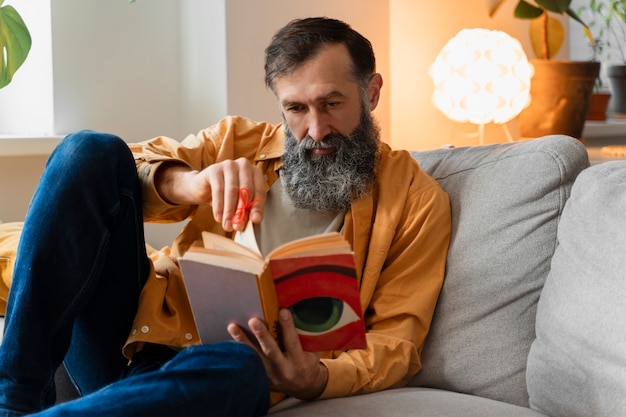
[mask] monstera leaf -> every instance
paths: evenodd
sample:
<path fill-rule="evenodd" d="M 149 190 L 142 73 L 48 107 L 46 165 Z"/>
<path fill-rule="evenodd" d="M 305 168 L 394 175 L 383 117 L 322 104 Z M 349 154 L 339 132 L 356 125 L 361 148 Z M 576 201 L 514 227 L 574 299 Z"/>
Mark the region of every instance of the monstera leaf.
<path fill-rule="evenodd" d="M 10 83 L 15 73 L 23 63 L 28 55 L 31 47 L 31 38 L 28 30 L 23 20 L 16 10 L 11 5 L 2 6 L 5 0 L 0 0 L 0 88 L 4 87 Z"/>

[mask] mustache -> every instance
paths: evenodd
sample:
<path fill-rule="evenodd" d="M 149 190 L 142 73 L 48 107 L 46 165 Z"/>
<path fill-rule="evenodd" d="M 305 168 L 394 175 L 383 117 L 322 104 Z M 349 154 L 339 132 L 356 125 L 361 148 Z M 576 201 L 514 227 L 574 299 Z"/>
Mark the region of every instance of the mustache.
<path fill-rule="evenodd" d="M 376 166 L 379 155 L 379 129 L 369 114 L 364 112 L 361 123 L 349 135 L 330 133 L 318 142 L 308 135 L 300 140 L 296 139 L 287 125 L 285 125 L 285 152 L 282 157 L 283 165 L 280 176 L 283 188 L 295 207 L 323 212 L 348 210 L 352 201 L 370 194 L 376 173 Z M 332 148 L 332 152 L 325 152 L 325 155 L 319 155 L 311 150 Z"/>
<path fill-rule="evenodd" d="M 341 148 L 345 140 L 348 140 L 348 137 L 343 135 L 337 134 L 329 134 L 320 141 L 315 141 L 312 137 L 308 135 L 304 137 L 298 145 L 305 150 L 318 149 L 337 148 Z"/>

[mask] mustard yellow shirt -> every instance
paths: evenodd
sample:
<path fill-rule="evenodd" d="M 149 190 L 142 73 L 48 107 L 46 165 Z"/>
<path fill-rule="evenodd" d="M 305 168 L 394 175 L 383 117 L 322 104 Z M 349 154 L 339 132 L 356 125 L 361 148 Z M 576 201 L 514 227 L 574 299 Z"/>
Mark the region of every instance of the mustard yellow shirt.
<path fill-rule="evenodd" d="M 367 349 L 342 352 L 325 352 L 322 359 L 329 372 L 328 383 L 321 397 L 326 398 L 371 392 L 404 385 L 421 369 L 420 355 L 430 324 L 443 281 L 446 255 L 450 236 L 450 209 L 447 195 L 432 178 L 425 174 L 407 151 L 392 151 L 384 143 L 372 194 L 354 202 L 345 217 L 343 234 L 353 247 L 360 286 L 360 299 L 367 331 Z M 201 242 L 201 232 L 205 230 L 225 234 L 220 226 L 214 222 L 209 206 L 174 206 L 167 203 L 157 194 L 154 184 L 154 173 L 162 161 L 176 160 L 198 170 L 220 161 L 245 157 L 262 169 L 269 187 L 278 177 L 284 138 L 284 126 L 253 122 L 246 118 L 228 117 L 195 135 L 190 135 L 180 142 L 162 136 L 130 146 L 135 156 L 137 168 L 142 185 L 144 214 L 146 222 L 174 222 L 190 219 L 171 247 L 151 253 L 153 268 L 141 295 L 139 310 L 124 351 L 129 358 L 147 342 L 183 347 L 199 342 L 176 259 L 193 244 Z"/>

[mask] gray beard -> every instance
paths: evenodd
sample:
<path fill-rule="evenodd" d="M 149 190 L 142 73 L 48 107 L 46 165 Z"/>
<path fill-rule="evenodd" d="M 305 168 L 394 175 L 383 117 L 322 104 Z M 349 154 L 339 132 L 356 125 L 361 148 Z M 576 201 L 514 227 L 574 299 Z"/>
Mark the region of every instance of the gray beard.
<path fill-rule="evenodd" d="M 306 136 L 299 144 L 286 124 L 285 152 L 282 158 L 283 166 L 280 173 L 283 188 L 291 200 L 295 207 L 320 212 L 338 212 L 347 210 L 355 199 L 361 198 L 370 194 L 375 175 L 375 170 L 379 155 L 379 128 L 367 110 L 362 112 L 361 122 L 351 135 L 330 134 L 317 144 L 310 136 Z M 337 151 L 329 155 L 315 155 L 310 150 L 317 147 L 322 148 L 334 146 Z"/>

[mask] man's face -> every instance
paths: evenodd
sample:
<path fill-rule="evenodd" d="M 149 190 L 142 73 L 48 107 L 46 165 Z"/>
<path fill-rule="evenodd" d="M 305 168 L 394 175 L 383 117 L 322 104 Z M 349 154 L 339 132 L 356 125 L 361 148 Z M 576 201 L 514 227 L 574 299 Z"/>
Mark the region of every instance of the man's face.
<path fill-rule="evenodd" d="M 285 152 L 282 157 L 283 166 L 280 172 L 280 178 L 285 192 L 290 198 L 295 207 L 323 212 L 339 212 L 347 210 L 353 201 L 369 194 L 373 183 L 378 156 L 379 140 L 379 129 L 369 112 L 363 109 L 361 121 L 355 130 L 348 136 L 336 133 L 330 133 L 319 142 L 308 136 L 298 141 L 286 125 Z"/>
<path fill-rule="evenodd" d="M 274 79 L 274 87 L 284 119 L 298 142 L 308 135 L 315 141 L 320 141 L 329 134 L 336 133 L 347 136 L 355 129 L 359 122 L 361 110 L 361 98 L 358 85 L 351 77 L 351 59 L 347 50 L 343 44 L 326 46 L 313 58 L 306 62 L 290 75 Z"/>
<path fill-rule="evenodd" d="M 347 210 L 354 199 L 367 195 L 370 191 L 374 177 L 379 141 L 379 130 L 370 114 L 371 105 L 376 103 L 369 96 L 363 97 L 357 83 L 350 78 L 350 60 L 347 50 L 341 45 L 328 47 L 288 77 L 278 79 L 275 83 L 275 90 L 281 106 L 286 124 L 285 152 L 280 176 L 284 189 L 296 207 L 320 211 L 338 211 Z M 368 91 L 377 94 L 380 86 L 376 78 Z"/>

